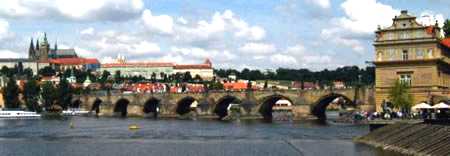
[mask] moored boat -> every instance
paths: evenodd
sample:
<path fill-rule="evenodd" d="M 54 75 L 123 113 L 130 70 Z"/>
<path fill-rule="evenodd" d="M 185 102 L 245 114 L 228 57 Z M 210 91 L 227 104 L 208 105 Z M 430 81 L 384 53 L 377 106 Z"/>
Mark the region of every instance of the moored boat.
<path fill-rule="evenodd" d="M 19 110 L 0 110 L 0 119 L 38 119 L 42 116 L 41 115 L 36 113 L 36 112 L 27 111 Z"/>
<path fill-rule="evenodd" d="M 89 111 L 84 111 L 77 108 L 70 108 L 67 110 L 62 111 L 62 115 L 67 116 L 75 116 L 88 115 L 89 113 Z"/>

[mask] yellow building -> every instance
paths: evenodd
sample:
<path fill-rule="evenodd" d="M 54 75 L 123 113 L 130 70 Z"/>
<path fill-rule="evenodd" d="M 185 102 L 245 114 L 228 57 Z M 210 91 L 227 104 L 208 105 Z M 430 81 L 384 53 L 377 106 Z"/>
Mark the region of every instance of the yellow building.
<path fill-rule="evenodd" d="M 379 28 L 376 32 L 376 38 L 374 43 L 376 56 L 374 63 L 376 66 L 376 99 L 377 111 L 381 111 L 381 105 L 384 100 L 388 101 L 388 91 L 397 80 L 410 85 L 414 100 L 414 104 L 424 101 L 435 101 L 444 97 L 448 97 L 450 84 L 450 53 L 448 39 L 441 40 L 441 30 L 437 24 L 428 26 L 420 24 L 416 21 L 416 17 L 409 15 L 405 9 L 400 15 L 393 18 L 393 24 L 386 28 Z"/>

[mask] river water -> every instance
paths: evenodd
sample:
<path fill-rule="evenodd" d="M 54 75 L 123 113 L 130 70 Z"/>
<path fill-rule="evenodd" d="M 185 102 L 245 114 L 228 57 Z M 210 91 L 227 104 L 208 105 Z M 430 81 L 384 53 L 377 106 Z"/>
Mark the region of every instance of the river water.
<path fill-rule="evenodd" d="M 0 120 L 0 156 L 45 156 L 49 155 L 82 156 L 90 155 L 97 156 L 120 156 L 125 155 L 130 156 L 157 155 L 194 156 L 255 156 L 270 155 L 275 156 L 308 155 L 338 155 L 347 156 L 360 155 L 367 156 L 390 155 L 394 154 L 360 144 L 356 144 L 351 141 L 353 137 L 368 133 L 368 126 L 364 125 L 334 124 L 320 124 L 314 121 L 303 121 L 266 123 L 258 121 L 224 122 L 213 120 L 175 120 L 163 119 L 159 120 L 132 118 L 101 118 L 74 117 L 62 120 Z M 131 131 L 127 128 L 132 124 L 137 124 L 142 129 Z"/>

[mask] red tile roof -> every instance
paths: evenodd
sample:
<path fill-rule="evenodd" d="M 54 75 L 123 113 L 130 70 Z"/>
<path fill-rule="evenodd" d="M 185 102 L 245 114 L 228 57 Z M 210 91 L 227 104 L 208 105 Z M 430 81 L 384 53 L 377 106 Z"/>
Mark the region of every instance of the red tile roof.
<path fill-rule="evenodd" d="M 210 69 L 212 68 L 210 64 L 191 64 L 189 65 L 176 65 L 175 64 L 174 69 Z"/>
<path fill-rule="evenodd" d="M 242 90 L 247 89 L 247 85 L 249 84 L 242 82 L 237 82 L 235 83 L 223 83 L 224 89 L 233 90 Z"/>
<path fill-rule="evenodd" d="M 165 63 L 159 62 L 161 63 L 154 62 L 150 62 L 152 63 L 114 63 L 102 64 L 101 67 L 104 68 L 121 67 L 172 67 L 175 65 L 172 63 Z"/>
<path fill-rule="evenodd" d="M 53 64 L 66 65 L 77 65 L 94 64 L 100 64 L 98 60 L 94 58 L 59 58 L 55 59 L 49 59 L 49 63 Z"/>
<path fill-rule="evenodd" d="M 425 31 L 429 34 L 432 35 L 434 34 L 434 26 L 428 26 Z"/>
<path fill-rule="evenodd" d="M 450 37 L 448 38 L 444 38 L 446 39 L 441 40 L 441 44 L 447 47 L 448 48 L 450 48 Z"/>

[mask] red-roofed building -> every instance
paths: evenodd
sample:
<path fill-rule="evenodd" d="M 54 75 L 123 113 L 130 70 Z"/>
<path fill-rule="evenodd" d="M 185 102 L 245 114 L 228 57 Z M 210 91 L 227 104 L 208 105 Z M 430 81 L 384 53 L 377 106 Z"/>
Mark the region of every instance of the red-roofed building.
<path fill-rule="evenodd" d="M 96 70 L 98 67 L 99 69 L 100 64 L 98 60 L 94 58 L 57 58 L 55 59 L 49 59 L 49 63 L 56 69 L 63 70 L 74 68 L 78 69 L 89 70 L 87 69 Z"/>
<path fill-rule="evenodd" d="M 202 64 L 177 64 L 169 62 L 126 62 L 124 57 L 118 56 L 118 60 L 114 63 L 107 63 L 101 65 L 101 71 L 105 70 L 111 73 L 116 73 L 116 71 L 120 71 L 121 75 L 128 76 L 142 76 L 150 80 L 154 76 L 156 76 L 156 79 L 162 79 L 164 75 L 169 75 L 177 73 L 184 73 L 189 72 L 193 78 L 198 74 L 202 79 L 211 80 L 213 77 L 213 70 L 212 65 L 210 60 L 208 59 Z"/>
<path fill-rule="evenodd" d="M 178 64 L 174 66 L 174 72 L 177 73 L 183 73 L 190 72 L 190 73 L 192 77 L 196 77 L 196 75 L 200 76 L 202 79 L 211 80 L 213 77 L 213 70 L 211 61 L 208 59 L 207 58 L 203 64 Z"/>

